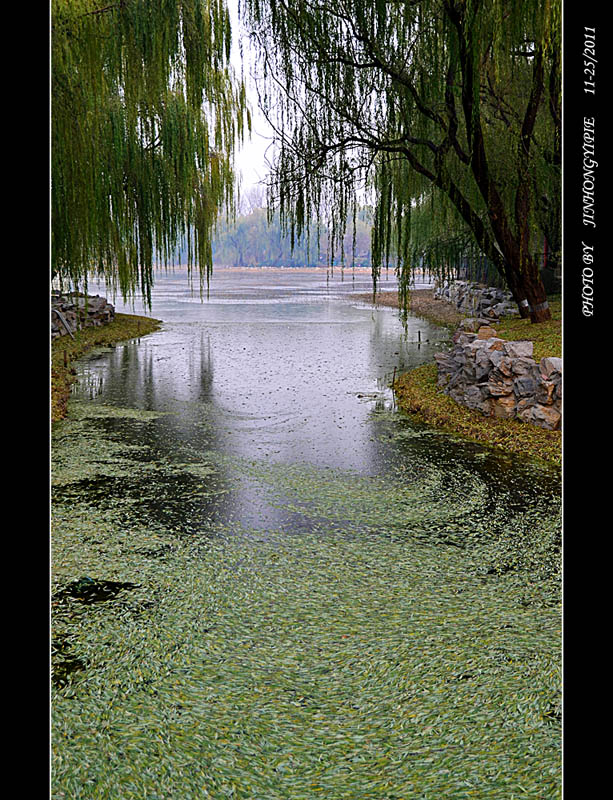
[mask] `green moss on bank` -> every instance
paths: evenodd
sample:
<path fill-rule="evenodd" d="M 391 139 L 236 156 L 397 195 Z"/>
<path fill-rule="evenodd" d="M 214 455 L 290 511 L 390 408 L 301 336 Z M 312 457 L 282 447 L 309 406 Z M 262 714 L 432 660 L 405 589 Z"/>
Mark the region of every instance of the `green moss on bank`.
<path fill-rule="evenodd" d="M 117 313 L 112 323 L 98 327 L 89 327 L 76 332 L 73 339 L 67 334 L 53 340 L 51 350 L 51 421 L 55 422 L 64 418 L 67 412 L 67 404 L 71 385 L 75 379 L 74 361 L 96 347 L 112 345 L 118 342 L 142 336 L 157 330 L 161 326 L 161 321 L 147 317 Z"/>

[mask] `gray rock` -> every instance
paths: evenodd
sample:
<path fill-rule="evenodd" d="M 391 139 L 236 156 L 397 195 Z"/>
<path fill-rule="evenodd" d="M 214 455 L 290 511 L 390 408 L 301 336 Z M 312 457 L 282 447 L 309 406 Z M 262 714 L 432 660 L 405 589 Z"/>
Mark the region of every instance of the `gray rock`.
<path fill-rule="evenodd" d="M 529 397 L 524 397 L 518 400 L 516 404 L 516 416 L 523 419 L 523 413 L 537 404 L 534 396 L 527 396 Z"/>
<path fill-rule="evenodd" d="M 523 375 L 522 376 L 516 377 L 513 382 L 514 392 L 516 396 L 521 398 L 529 396 L 535 395 L 536 391 L 536 382 L 530 375 Z"/>
<path fill-rule="evenodd" d="M 97 327 L 106 324 L 114 319 L 115 315 L 114 307 L 104 298 L 98 295 L 86 297 L 82 296 L 73 296 L 69 297 L 56 294 L 52 299 L 52 308 L 60 312 L 72 332 L 81 327 Z M 58 325 L 58 319 L 56 314 L 52 314 L 52 325 L 55 325 L 59 334 L 64 335 L 66 330 L 63 324 Z M 52 336 L 54 331 L 52 326 Z"/>
<path fill-rule="evenodd" d="M 551 430 L 558 430 L 561 422 L 561 416 L 558 410 L 550 406 L 545 406 L 537 404 L 527 408 L 520 415 L 523 420 L 539 427 Z"/>
<path fill-rule="evenodd" d="M 469 408 L 477 410 L 485 414 L 489 414 L 490 410 L 490 403 L 479 385 L 473 384 L 467 388 L 464 394 L 464 404 Z"/>
<path fill-rule="evenodd" d="M 503 348 L 505 354 L 515 359 L 522 358 L 530 358 L 533 354 L 533 341 L 514 341 L 506 342 Z"/>
<path fill-rule="evenodd" d="M 518 376 L 528 375 L 533 376 L 536 374 L 535 367 L 538 372 L 538 367 L 533 358 L 523 357 L 513 359 L 513 373 Z"/>
<path fill-rule="evenodd" d="M 496 368 L 501 362 L 504 357 L 504 355 L 501 349 L 497 350 L 488 350 L 488 356 L 491 363 Z"/>
<path fill-rule="evenodd" d="M 475 359 L 475 368 L 476 380 L 480 382 L 484 381 L 489 375 L 494 365 L 491 359 L 492 352 L 482 348 L 476 352 Z M 496 353 L 501 351 L 492 351 Z"/>
<path fill-rule="evenodd" d="M 495 313 L 499 317 L 519 315 L 519 310 L 516 305 L 513 305 L 507 302 L 500 302 L 491 307 L 491 312 Z"/>
<path fill-rule="evenodd" d="M 511 377 L 513 373 L 512 366 L 512 360 L 507 356 L 503 355 L 502 358 L 498 359 L 496 365 L 492 371 L 492 374 L 496 377 L 498 377 L 506 379 Z"/>
<path fill-rule="evenodd" d="M 474 363 L 467 363 L 462 367 L 461 372 L 461 380 L 466 383 L 472 383 L 477 379 L 476 374 L 476 367 Z"/>
<path fill-rule="evenodd" d="M 457 332 L 454 334 L 453 341 L 455 344 L 462 345 L 468 344 L 477 338 L 477 333 L 471 332 Z"/>
<path fill-rule="evenodd" d="M 456 332 L 452 349 L 435 355 L 438 374 L 437 383 L 456 402 L 486 415 L 507 419 L 515 417 L 538 426 L 555 430 L 561 425 L 562 372 L 562 360 L 554 358 L 542 359 L 538 365 L 533 357 L 533 343 L 529 341 L 509 342 L 496 336 L 486 310 L 482 316 L 472 316 L 463 321 Z M 459 302 L 465 302 L 470 295 L 464 284 L 450 288 L 449 294 Z M 503 294 L 490 291 L 485 299 L 501 298 Z"/>
<path fill-rule="evenodd" d="M 553 378 L 554 375 L 561 376 L 562 372 L 562 359 L 557 357 L 546 357 L 540 360 L 540 371 L 546 379 Z"/>
<path fill-rule="evenodd" d="M 544 405 L 548 406 L 553 404 L 554 400 L 555 385 L 552 381 L 542 380 L 537 383 L 535 396 L 538 403 Z"/>
<path fill-rule="evenodd" d="M 473 317 L 464 319 L 460 322 L 459 327 L 462 331 L 467 332 L 471 332 L 476 333 L 480 327 L 479 320 Z"/>

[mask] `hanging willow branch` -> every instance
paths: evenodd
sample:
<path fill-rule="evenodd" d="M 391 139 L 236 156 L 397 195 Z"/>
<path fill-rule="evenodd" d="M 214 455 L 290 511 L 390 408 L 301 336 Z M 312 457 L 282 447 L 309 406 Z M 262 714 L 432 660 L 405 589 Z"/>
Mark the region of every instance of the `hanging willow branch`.
<path fill-rule="evenodd" d="M 125 299 L 140 290 L 149 305 L 155 261 L 168 265 L 187 239 L 189 268 L 197 262 L 202 280 L 212 269 L 210 238 L 220 209 L 232 210 L 234 179 L 231 154 L 250 123 L 243 85 L 236 82 L 228 65 L 231 34 L 229 16 L 224 0 L 125 0 L 104 6 L 94 0 L 52 0 L 52 275 L 74 286 L 86 285 L 89 274 L 104 278 L 114 291 L 119 289 Z"/>
<path fill-rule="evenodd" d="M 464 256 L 485 257 L 513 293 L 521 308 L 532 307 L 534 322 L 548 317 L 538 261 L 545 229 L 555 227 L 560 201 L 560 163 L 550 155 L 559 136 L 559 53 L 561 30 L 559 0 L 327 0 L 241 0 L 241 11 L 261 58 L 260 106 L 275 127 L 279 146 L 268 197 L 291 227 L 303 225 L 305 219 L 322 218 L 341 243 L 348 222 L 347 213 L 358 200 L 375 205 L 372 245 L 374 287 L 382 266 L 393 261 L 399 277 L 402 297 L 406 300 L 413 270 L 426 263 L 442 275 L 461 257 L 457 249 L 464 242 Z"/>

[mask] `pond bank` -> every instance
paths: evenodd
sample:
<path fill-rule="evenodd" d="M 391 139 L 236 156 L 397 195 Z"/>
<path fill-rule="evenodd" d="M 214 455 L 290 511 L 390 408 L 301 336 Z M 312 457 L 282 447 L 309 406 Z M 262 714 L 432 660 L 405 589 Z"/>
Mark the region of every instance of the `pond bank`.
<path fill-rule="evenodd" d="M 96 347 L 112 346 L 119 342 L 145 335 L 159 329 L 161 321 L 147 317 L 134 315 L 116 314 L 113 321 L 100 327 L 85 328 L 75 332 L 73 338 L 66 334 L 55 339 L 51 347 L 51 422 L 57 422 L 67 415 L 67 405 L 71 385 L 75 379 L 75 371 L 72 363 Z"/>
<path fill-rule="evenodd" d="M 464 317 L 452 304 L 436 299 L 432 289 L 419 289 L 411 292 L 410 313 L 440 325 L 447 326 L 453 331 Z M 385 292 L 378 292 L 375 299 L 375 306 L 381 306 L 399 308 L 398 294 L 395 290 Z M 373 301 L 372 293 L 353 294 L 351 298 L 369 303 Z"/>
<path fill-rule="evenodd" d="M 477 412 L 459 406 L 438 387 L 436 365 L 431 363 L 399 375 L 393 386 L 399 408 L 404 411 L 433 426 L 506 451 L 539 458 L 556 465 L 561 465 L 561 432 L 544 430 L 522 422 L 487 418 Z M 142 336 L 157 330 L 162 322 L 145 316 L 117 314 L 114 321 L 101 327 L 83 329 L 75 334 L 75 340 L 65 334 L 52 343 L 51 388 L 51 419 L 53 423 L 66 417 L 67 403 L 74 377 L 72 362 L 96 347 L 111 346 L 121 341 Z M 508 340 L 527 339 L 534 342 L 535 358 L 561 355 L 561 303 L 554 298 L 551 302 L 553 319 L 548 323 L 532 326 L 529 321 L 518 319 L 505 319 L 496 324 L 497 335 Z M 450 304 L 435 298 L 432 290 L 415 290 L 411 296 L 411 313 L 449 329 L 450 334 L 465 317 Z M 378 293 L 375 306 L 399 307 L 397 292 Z M 351 297 L 366 302 L 372 302 L 372 293 L 363 293 Z"/>
<path fill-rule="evenodd" d="M 488 418 L 476 411 L 460 406 L 437 386 L 437 369 L 435 363 L 428 363 L 401 375 L 395 380 L 393 387 L 399 407 L 402 411 L 414 415 L 420 420 L 444 431 L 454 433 L 508 452 L 539 458 L 558 467 L 561 463 L 561 432 L 545 430 L 521 421 Z M 509 318 L 495 322 L 496 335 L 507 340 L 528 340 L 533 342 L 535 358 L 561 355 L 561 303 L 559 298 L 551 298 L 552 321 L 533 326 L 529 320 Z M 448 328 L 452 332 L 465 317 L 450 304 L 435 298 L 432 290 L 414 290 L 411 295 L 411 313 Z M 375 304 L 399 309 L 398 296 L 394 291 L 376 296 Z M 372 295 L 360 295 L 359 299 L 372 302 Z"/>
<path fill-rule="evenodd" d="M 454 439 L 395 411 L 389 385 L 394 368 L 405 371 L 429 361 L 451 339 L 445 330 L 412 315 L 405 331 L 396 313 L 330 298 L 324 276 L 279 281 L 251 274 L 217 282 L 213 302 L 201 304 L 177 277 L 161 276 L 152 296 L 154 314 L 165 322 L 155 334 L 94 350 L 77 364 L 68 417 L 52 429 L 52 796 L 86 800 L 144 797 L 325 800 L 425 797 L 449 800 L 555 797 L 561 778 L 560 482 L 558 472 L 526 459 L 506 457 L 468 441 Z"/>

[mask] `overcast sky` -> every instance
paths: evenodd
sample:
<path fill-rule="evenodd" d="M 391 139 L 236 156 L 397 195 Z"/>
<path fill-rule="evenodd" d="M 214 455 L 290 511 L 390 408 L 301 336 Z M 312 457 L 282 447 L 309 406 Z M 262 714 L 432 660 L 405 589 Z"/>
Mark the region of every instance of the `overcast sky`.
<path fill-rule="evenodd" d="M 257 184 L 265 178 L 268 171 L 265 158 L 265 153 L 271 142 L 272 136 L 272 131 L 258 109 L 257 98 L 252 79 L 252 69 L 247 36 L 242 32 L 238 14 L 238 0 L 227 0 L 232 26 L 232 45 L 231 60 L 237 74 L 241 75 L 241 60 L 239 48 L 239 39 L 242 43 L 243 51 L 242 68 L 246 85 L 248 99 L 252 110 L 252 129 L 251 138 L 246 140 L 244 146 L 236 153 L 236 168 L 242 178 L 242 190 L 244 191 Z M 272 147 L 267 155 L 272 155 Z"/>

